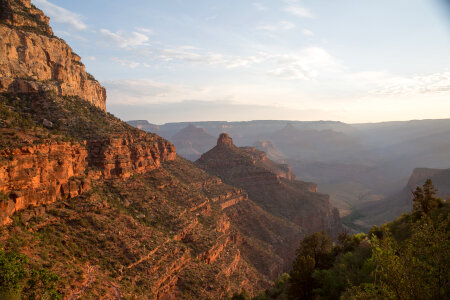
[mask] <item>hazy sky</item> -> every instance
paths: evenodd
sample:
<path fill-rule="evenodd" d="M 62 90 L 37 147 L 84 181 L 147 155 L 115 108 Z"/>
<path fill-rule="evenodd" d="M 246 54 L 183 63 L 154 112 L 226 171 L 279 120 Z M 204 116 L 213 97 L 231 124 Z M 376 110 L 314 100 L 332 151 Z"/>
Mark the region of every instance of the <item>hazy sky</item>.
<path fill-rule="evenodd" d="M 450 117 L 450 17 L 444 5 L 445 0 L 263 0 L 259 1 L 231 0 L 135 0 L 129 1 L 107 0 L 31 0 L 50 17 L 55 34 L 65 39 L 82 58 L 87 68 L 108 90 L 107 106 L 109 111 L 124 120 L 145 119 L 153 123 L 208 120 L 288 119 L 293 120 L 338 120 L 346 122 L 365 122 Z"/>

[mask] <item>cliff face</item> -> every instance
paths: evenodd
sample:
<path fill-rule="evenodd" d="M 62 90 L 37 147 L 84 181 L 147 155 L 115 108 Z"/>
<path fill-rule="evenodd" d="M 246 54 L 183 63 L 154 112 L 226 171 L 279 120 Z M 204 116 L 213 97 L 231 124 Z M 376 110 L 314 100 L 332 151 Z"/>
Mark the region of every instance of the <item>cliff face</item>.
<path fill-rule="evenodd" d="M 52 91 L 59 95 L 66 96 L 77 96 L 106 111 L 106 91 L 91 75 L 87 73 L 80 57 L 62 40 L 53 36 L 53 32 L 49 25 L 49 19 L 38 9 L 31 5 L 30 0 L 0 0 L 0 51 L 0 92 L 19 93 L 36 93 L 42 91 Z"/>
<path fill-rule="evenodd" d="M 161 139 L 153 139 L 147 135 L 143 134 L 139 136 L 127 136 L 102 140 L 92 140 L 82 143 L 60 142 L 9 149 L 0 150 L 0 160 L 4 163 L 0 164 L 0 191 L 8 195 L 8 199 L 0 202 L 0 225 L 12 223 L 10 217 L 14 212 L 25 209 L 29 206 L 38 206 L 54 202 L 61 199 L 73 198 L 89 190 L 93 180 L 116 178 L 127 178 L 134 174 L 147 172 L 159 167 L 162 161 L 173 160 L 176 156 L 175 148 L 169 143 Z"/>
<path fill-rule="evenodd" d="M 210 176 L 183 159 L 177 158 L 171 161 L 164 161 L 159 168 L 127 178 L 112 178 L 106 181 L 93 181 L 90 190 L 76 197 L 68 197 L 63 200 L 36 207 L 30 207 L 15 214 L 16 224 L 3 231 L 0 242 L 9 250 L 17 240 L 26 245 L 24 249 L 36 264 L 49 266 L 50 270 L 62 277 L 57 289 L 66 297 L 119 299 L 124 298 L 153 299 L 220 299 L 244 288 L 252 294 L 268 286 L 270 279 L 248 263 L 245 245 L 246 241 L 222 208 L 229 210 L 248 198 L 243 191 L 223 184 L 220 179 Z"/>
<path fill-rule="evenodd" d="M 317 185 L 296 180 L 287 166 L 277 164 L 268 159 L 264 153 L 253 148 L 239 148 L 234 145 L 231 138 L 226 134 L 221 134 L 215 147 L 200 158 L 196 164 L 210 173 L 217 176 L 227 183 L 240 187 L 245 190 L 253 201 L 271 214 L 294 223 L 309 232 L 315 232 L 324 230 L 334 236 L 343 230 L 338 211 L 330 205 L 329 196 L 317 193 Z"/>

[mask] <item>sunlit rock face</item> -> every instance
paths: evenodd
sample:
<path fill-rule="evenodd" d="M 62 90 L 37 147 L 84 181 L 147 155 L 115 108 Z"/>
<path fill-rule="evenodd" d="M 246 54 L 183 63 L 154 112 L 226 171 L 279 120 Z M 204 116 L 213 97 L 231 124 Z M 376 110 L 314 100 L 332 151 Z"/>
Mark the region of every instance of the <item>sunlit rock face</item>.
<path fill-rule="evenodd" d="M 61 39 L 54 36 L 47 17 L 38 9 L 31 4 L 29 0 L 0 0 L 0 92 L 19 93 L 36 93 L 44 91 L 50 91 L 63 96 L 78 96 L 105 111 L 106 107 L 106 90 L 97 82 L 93 76 L 87 73 L 80 57 Z"/>

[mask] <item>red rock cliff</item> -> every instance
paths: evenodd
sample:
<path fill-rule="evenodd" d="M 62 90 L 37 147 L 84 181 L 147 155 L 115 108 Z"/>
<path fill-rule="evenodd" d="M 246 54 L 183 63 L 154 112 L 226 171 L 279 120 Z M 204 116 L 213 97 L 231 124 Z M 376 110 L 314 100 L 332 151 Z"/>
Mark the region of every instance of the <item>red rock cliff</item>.
<path fill-rule="evenodd" d="M 127 178 L 134 174 L 138 174 L 150 171 L 159 167 L 163 161 L 168 161 L 176 159 L 176 151 L 173 145 L 159 137 L 152 137 L 144 133 L 140 135 L 129 135 L 101 140 L 92 140 L 82 143 L 57 142 L 18 148 L 0 150 L 0 190 L 4 195 L 8 195 L 8 199 L 0 202 L 0 226 L 11 222 L 10 215 L 29 206 L 37 206 L 54 202 L 57 200 L 75 197 L 90 189 L 92 180 L 115 178 Z"/>
<path fill-rule="evenodd" d="M 21 93 L 31 93 L 45 90 L 53 91 L 59 95 L 77 96 L 88 101 L 102 110 L 106 110 L 106 91 L 91 75 L 86 72 L 85 67 L 81 62 L 81 58 L 61 39 L 54 36 L 49 24 L 49 19 L 38 9 L 33 6 L 29 0 L 0 0 L 0 92 Z"/>

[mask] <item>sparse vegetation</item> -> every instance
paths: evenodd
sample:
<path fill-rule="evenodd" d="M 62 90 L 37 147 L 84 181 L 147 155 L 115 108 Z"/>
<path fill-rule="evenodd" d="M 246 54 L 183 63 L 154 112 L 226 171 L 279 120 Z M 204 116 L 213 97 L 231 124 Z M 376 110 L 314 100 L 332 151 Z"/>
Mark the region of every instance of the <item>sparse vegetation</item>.
<path fill-rule="evenodd" d="M 0 148 L 18 147 L 32 143 L 43 143 L 51 141 L 82 141 L 88 139 L 99 139 L 127 133 L 137 132 L 138 130 L 128 125 L 112 115 L 107 113 L 85 101 L 76 97 L 64 97 L 49 93 L 43 94 L 21 94 L 17 95 L 5 94 L 0 94 L 0 133 L 2 137 L 0 144 Z M 51 121 L 53 125 L 50 129 L 43 126 L 43 119 Z M 76 118 L 72 117 L 75 113 Z"/>

